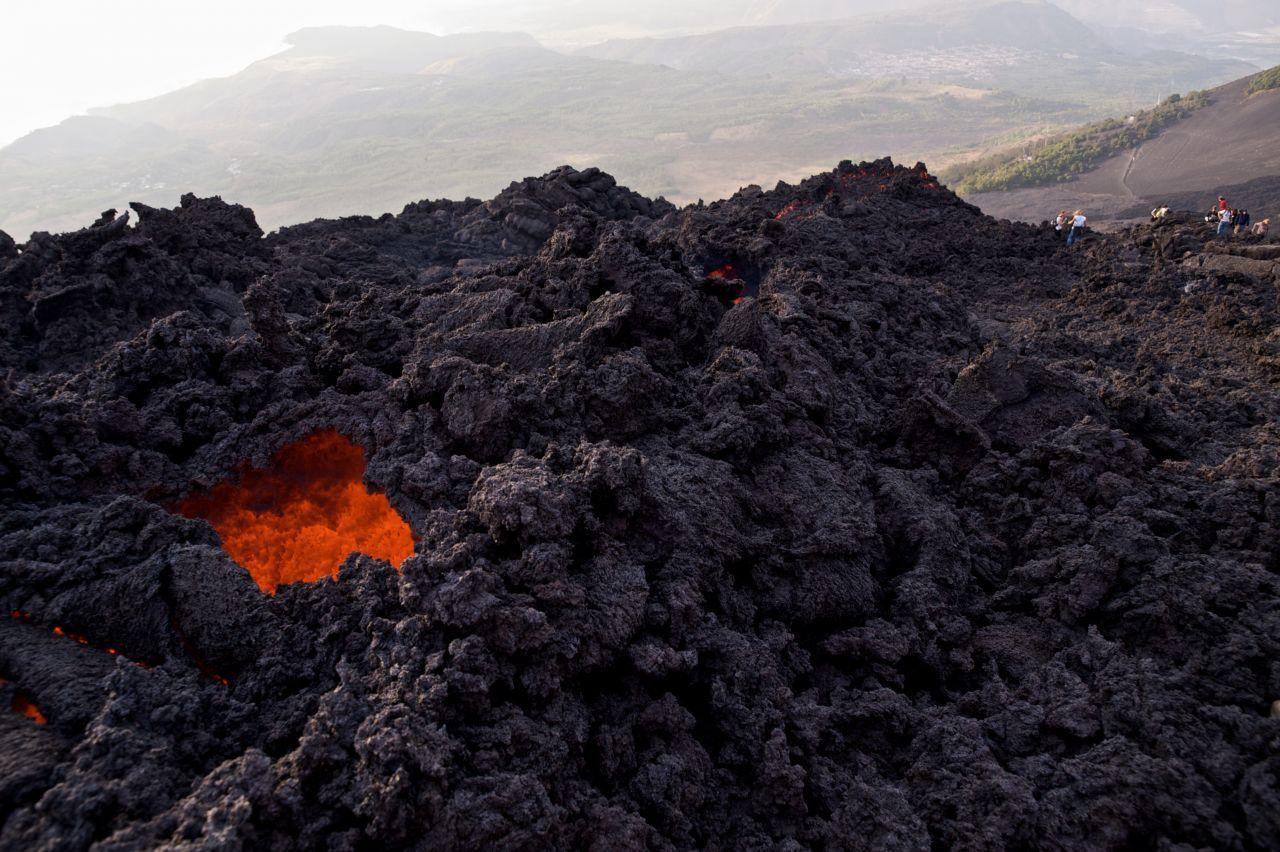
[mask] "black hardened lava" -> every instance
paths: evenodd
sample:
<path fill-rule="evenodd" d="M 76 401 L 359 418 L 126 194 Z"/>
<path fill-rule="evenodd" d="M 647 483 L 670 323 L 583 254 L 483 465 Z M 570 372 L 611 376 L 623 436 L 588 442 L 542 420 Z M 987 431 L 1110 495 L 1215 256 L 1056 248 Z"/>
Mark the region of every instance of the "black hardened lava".
<path fill-rule="evenodd" d="M 79 232 L 0 244 L 0 847 L 7 849 L 266 848 L 289 849 L 1272 849 L 1280 847 L 1280 722 L 1268 717 L 1280 689 L 1280 339 L 1274 245 L 1210 244 L 1192 219 L 1062 246 L 1051 231 L 987 219 L 916 168 L 878 161 L 684 210 L 636 196 L 599 171 L 563 169 L 513 186 L 491 202 L 422 202 L 395 216 L 313 222 L 264 237 L 249 210 L 210 198 L 103 219 Z M 418 539 L 403 568 L 352 555 L 337 578 L 263 594 L 207 525 L 165 508 L 312 433 L 331 428 L 365 448 L 367 484 L 385 493 Z"/>

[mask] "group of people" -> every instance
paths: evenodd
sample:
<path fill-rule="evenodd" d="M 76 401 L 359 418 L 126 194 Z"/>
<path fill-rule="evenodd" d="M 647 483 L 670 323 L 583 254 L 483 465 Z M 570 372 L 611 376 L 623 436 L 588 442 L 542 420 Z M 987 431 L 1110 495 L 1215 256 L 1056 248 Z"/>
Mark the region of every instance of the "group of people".
<path fill-rule="evenodd" d="M 1224 196 L 1219 196 L 1217 203 L 1205 218 L 1206 223 L 1217 224 L 1217 237 L 1224 238 L 1231 233 L 1239 235 L 1249 234 L 1264 237 L 1268 234 L 1271 220 L 1268 218 L 1256 223 L 1252 222 L 1248 209 L 1231 208 Z M 1053 220 L 1054 230 L 1060 237 L 1066 231 L 1066 245 L 1071 246 L 1081 239 L 1088 220 L 1083 210 L 1077 210 L 1071 215 L 1064 209 L 1059 212 Z M 1169 206 L 1158 206 L 1151 211 L 1151 221 L 1156 224 L 1169 216 L 1171 212 Z"/>
<path fill-rule="evenodd" d="M 1211 224 L 1216 223 L 1217 228 L 1216 232 L 1217 238 L 1225 238 L 1228 234 L 1233 233 L 1237 235 L 1250 234 L 1257 236 L 1266 236 L 1269 230 L 1270 219 L 1265 219 L 1257 223 L 1252 223 L 1251 216 L 1247 209 L 1231 208 L 1225 197 L 1219 196 L 1217 203 L 1206 217 L 1205 221 Z"/>
<path fill-rule="evenodd" d="M 1071 246 L 1079 240 L 1087 223 L 1087 218 L 1081 209 L 1069 216 L 1066 210 L 1061 210 L 1054 221 L 1056 231 L 1060 236 L 1063 231 L 1067 229 L 1066 245 Z"/>

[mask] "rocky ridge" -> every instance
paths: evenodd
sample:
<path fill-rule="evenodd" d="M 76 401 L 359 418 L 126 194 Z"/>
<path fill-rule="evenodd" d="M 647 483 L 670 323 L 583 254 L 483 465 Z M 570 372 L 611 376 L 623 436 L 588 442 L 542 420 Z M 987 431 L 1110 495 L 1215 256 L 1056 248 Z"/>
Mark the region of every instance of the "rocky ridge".
<path fill-rule="evenodd" d="M 769 849 L 1274 848 L 1280 844 L 1277 737 L 1280 535 L 1280 348 L 1274 244 L 1213 244 L 1191 218 L 1090 239 L 1071 253 L 1048 231 L 987 218 L 917 168 L 877 161 L 683 210 L 635 196 L 598 171 L 564 169 L 514 185 L 492 202 L 421 202 L 397 216 L 320 221 L 263 236 L 248 209 L 188 195 L 174 211 L 138 207 L 75 233 L 0 241 L 0 564 L 0 700 L 26 695 L 49 720 L 0 713 L 0 847 Z M 164 508 L 301 436 L 334 427 L 367 449 L 367 483 L 385 492 L 420 540 L 402 570 L 357 555 L 337 579 L 263 595 L 205 525 Z"/>

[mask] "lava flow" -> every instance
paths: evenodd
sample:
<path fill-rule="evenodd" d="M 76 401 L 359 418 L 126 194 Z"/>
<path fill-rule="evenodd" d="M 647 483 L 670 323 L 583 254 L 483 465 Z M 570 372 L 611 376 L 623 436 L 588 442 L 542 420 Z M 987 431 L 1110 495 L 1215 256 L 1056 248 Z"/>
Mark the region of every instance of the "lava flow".
<path fill-rule="evenodd" d="M 14 695 L 11 705 L 13 712 L 26 716 L 38 724 L 42 725 L 47 724 L 47 719 L 44 715 L 34 703 L 22 693 L 19 692 Z M 9 682 L 6 678 L 0 677 L 0 684 Z"/>
<path fill-rule="evenodd" d="M 803 206 L 801 201 L 797 199 L 790 202 L 781 209 L 774 217 L 775 220 L 782 220 L 799 209 Z"/>
<path fill-rule="evenodd" d="M 727 263 L 722 266 L 708 273 L 708 277 L 714 279 L 742 282 L 742 278 L 732 263 Z M 742 293 L 733 300 L 733 304 L 740 304 L 746 296 L 744 284 Z"/>
<path fill-rule="evenodd" d="M 363 450 L 335 431 L 325 430 L 279 450 L 269 470 L 246 470 L 236 483 L 220 483 L 208 493 L 187 498 L 174 508 L 184 516 L 208 520 L 220 534 L 226 552 L 247 570 L 264 593 L 274 594 L 279 584 L 313 582 L 335 574 L 347 556 L 354 551 L 391 562 L 397 569 L 415 550 L 410 528 L 384 495 L 370 492 L 361 481 L 365 467 Z"/>

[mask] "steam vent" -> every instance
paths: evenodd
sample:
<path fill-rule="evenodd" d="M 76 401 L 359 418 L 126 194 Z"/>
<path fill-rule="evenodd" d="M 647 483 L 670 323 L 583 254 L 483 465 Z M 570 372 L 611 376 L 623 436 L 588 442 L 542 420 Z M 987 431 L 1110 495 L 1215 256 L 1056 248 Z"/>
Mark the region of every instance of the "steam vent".
<path fill-rule="evenodd" d="M 348 554 L 354 551 L 387 561 L 397 567 L 414 551 L 411 530 L 383 495 L 370 493 L 361 482 L 365 467 L 362 450 L 335 431 L 327 430 L 280 449 L 269 471 L 247 470 L 237 483 L 218 484 L 208 495 L 192 496 L 175 507 L 184 516 L 208 520 L 216 529 L 227 552 L 250 573 L 263 592 L 273 595 L 278 585 L 296 582 L 312 582 L 335 573 Z"/>
<path fill-rule="evenodd" d="M 1210 244 L 1193 216 L 1089 238 L 1069 251 L 1051 230 L 987 219 L 924 169 L 877 160 L 682 210 L 632 193 L 598 170 L 563 169 L 515 183 L 491 201 L 419 202 L 392 216 L 311 222 L 265 236 L 247 208 L 186 195 L 178 208 L 109 211 L 82 231 L 0 243 L 0 608 L 0 759 L 0 849 L 259 848 L 513 850 L 1280 849 L 1280 602 L 1280 312 L 1276 244 L 1242 239 Z"/>

